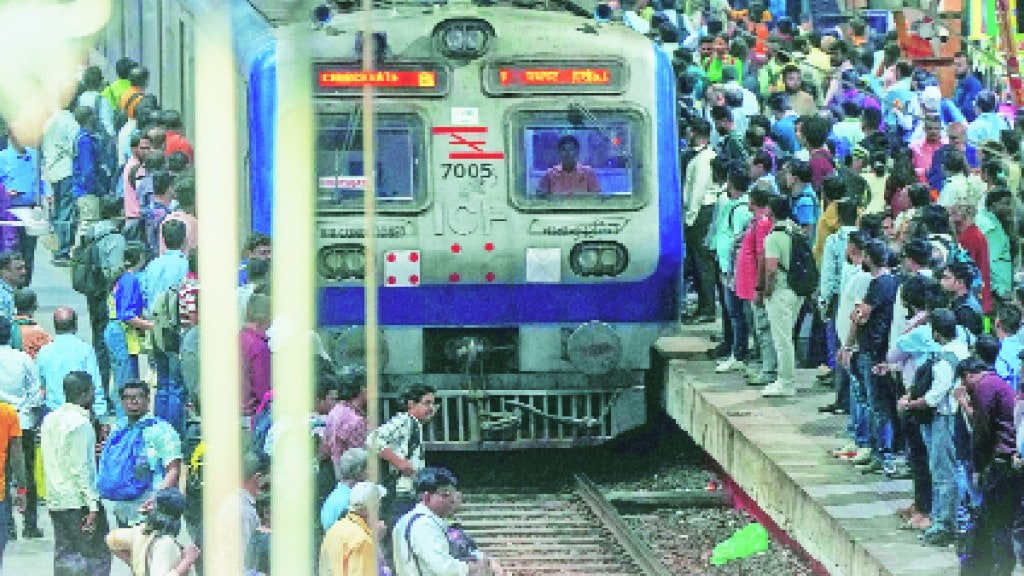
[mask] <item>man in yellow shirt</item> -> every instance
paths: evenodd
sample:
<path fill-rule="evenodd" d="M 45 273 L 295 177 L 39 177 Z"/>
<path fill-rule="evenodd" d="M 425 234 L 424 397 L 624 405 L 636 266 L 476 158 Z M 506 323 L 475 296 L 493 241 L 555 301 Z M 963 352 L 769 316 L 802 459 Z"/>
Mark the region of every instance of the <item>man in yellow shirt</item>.
<path fill-rule="evenodd" d="M 377 553 L 377 541 L 384 530 L 383 524 L 379 522 L 379 504 L 386 491 L 382 487 L 370 482 L 358 482 L 351 490 L 349 510 L 348 514 L 333 525 L 325 535 L 320 552 L 320 576 L 376 576 L 379 572 L 379 563 Z M 371 527 L 370 522 L 376 522 L 377 526 Z"/>

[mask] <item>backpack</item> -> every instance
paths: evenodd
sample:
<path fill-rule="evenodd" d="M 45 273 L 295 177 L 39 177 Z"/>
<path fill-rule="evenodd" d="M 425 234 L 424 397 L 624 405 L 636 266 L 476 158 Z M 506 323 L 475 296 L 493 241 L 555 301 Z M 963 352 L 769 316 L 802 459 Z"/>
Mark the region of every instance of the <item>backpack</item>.
<path fill-rule="evenodd" d="M 949 352 L 932 353 L 926 361 L 915 370 L 914 378 L 908 393 L 911 400 L 923 398 L 932 386 L 933 378 L 933 368 L 939 360 L 949 362 L 955 374 L 959 360 L 955 355 Z M 920 424 L 928 424 L 932 422 L 935 414 L 934 409 L 926 409 L 909 411 L 913 418 Z"/>
<path fill-rule="evenodd" d="M 127 110 L 139 102 L 144 96 L 143 92 L 139 91 L 130 95 L 124 107 L 117 106 L 113 113 L 113 124 L 115 131 L 119 132 L 127 122 L 129 118 L 128 115 Z"/>
<path fill-rule="evenodd" d="M 71 260 L 71 271 L 72 289 L 88 297 L 99 297 L 104 295 L 111 289 L 100 264 L 101 258 L 97 243 L 108 234 L 104 234 L 98 238 L 87 240 L 75 248 Z"/>
<path fill-rule="evenodd" d="M 791 248 L 787 273 L 787 284 L 798 296 L 805 297 L 810 296 L 819 287 L 819 273 L 808 236 L 801 231 L 791 230 L 785 226 L 778 226 L 773 230 L 784 232 L 791 238 Z"/>
<path fill-rule="evenodd" d="M 99 130 L 93 135 L 95 146 L 95 162 L 97 185 L 97 195 L 103 196 L 110 194 L 114 191 L 118 170 L 116 143 L 115 138 L 107 134 L 103 130 Z"/>
<path fill-rule="evenodd" d="M 92 135 L 95 141 L 95 153 L 96 173 L 99 194 L 104 195 L 113 191 L 119 179 L 120 174 L 117 156 L 117 136 L 116 132 L 120 127 L 115 128 L 115 134 L 109 134 L 101 125 Z M 99 126 L 100 107 L 105 98 L 98 94 L 92 103 Z"/>
<path fill-rule="evenodd" d="M 458 561 L 469 561 L 475 559 L 478 555 L 479 548 L 475 541 L 467 534 L 459 524 L 452 522 L 444 532 L 449 545 L 449 554 Z M 411 539 L 411 529 L 414 522 L 425 515 L 421 513 L 417 513 L 412 515 L 405 527 L 404 536 L 409 553 L 416 565 L 418 574 L 423 574 L 418 557 L 413 550 Z"/>
<path fill-rule="evenodd" d="M 181 339 L 179 311 L 179 291 L 182 283 L 179 282 L 164 290 L 156 295 L 150 309 L 154 326 L 152 332 L 154 348 L 167 353 L 174 353 L 179 352 Z"/>
<path fill-rule="evenodd" d="M 138 498 L 151 489 L 154 475 L 145 453 L 144 430 L 157 423 L 157 419 L 151 418 L 118 430 L 111 435 L 100 456 L 96 479 L 98 491 L 103 498 L 116 501 L 130 501 Z"/>
<path fill-rule="evenodd" d="M 22 326 L 33 325 L 37 325 L 34 319 L 28 318 L 17 318 L 12 320 L 12 324 L 10 346 L 15 350 L 23 351 L 23 333 Z"/>
<path fill-rule="evenodd" d="M 87 132 L 93 143 L 93 163 L 95 183 L 95 189 L 91 192 L 98 196 L 106 195 L 110 192 L 115 175 L 116 167 L 116 145 L 112 137 L 107 135 L 101 128 L 95 132 Z M 83 134 L 81 131 L 76 138 L 74 146 L 74 154 L 77 156 Z"/>

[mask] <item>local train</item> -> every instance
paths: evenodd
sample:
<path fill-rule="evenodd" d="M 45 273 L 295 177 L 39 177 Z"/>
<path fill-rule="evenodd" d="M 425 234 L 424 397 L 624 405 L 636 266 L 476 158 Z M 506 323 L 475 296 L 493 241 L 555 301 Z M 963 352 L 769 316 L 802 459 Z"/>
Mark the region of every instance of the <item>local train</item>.
<path fill-rule="evenodd" d="M 426 383 L 438 388 L 438 410 L 427 439 L 434 449 L 492 449 L 576 446 L 606 441 L 646 421 L 644 383 L 654 341 L 678 320 L 683 250 L 674 71 L 667 53 L 651 40 L 619 24 L 604 24 L 565 11 L 497 5 L 388 3 L 374 10 L 372 40 L 363 37 L 363 12 L 317 8 L 315 22 L 280 24 L 256 2 L 232 2 L 233 35 L 238 63 L 239 118 L 247 126 L 238 157 L 246 159 L 246 209 L 253 231 L 272 232 L 271 209 L 280 193 L 273 186 L 274 117 L 276 106 L 276 26 L 308 27 L 313 64 L 310 77 L 315 125 L 316 260 L 320 329 L 336 363 L 363 362 L 365 225 L 361 206 L 368 173 L 376 180 L 377 218 L 373 231 L 378 260 L 382 403 L 386 416 L 396 392 L 410 383 Z M 125 54 L 147 65 L 155 77 L 150 90 L 192 122 L 191 97 L 208 97 L 192 76 L 194 3 L 184 0 L 124 1 L 108 28 L 102 48 L 110 62 Z M 374 114 L 375 162 L 364 163 L 363 124 Z M 373 41 L 374 67 L 364 71 L 360 55 L 364 41 Z M 375 87 L 373 110 L 363 110 L 360 94 L 367 83 Z"/>

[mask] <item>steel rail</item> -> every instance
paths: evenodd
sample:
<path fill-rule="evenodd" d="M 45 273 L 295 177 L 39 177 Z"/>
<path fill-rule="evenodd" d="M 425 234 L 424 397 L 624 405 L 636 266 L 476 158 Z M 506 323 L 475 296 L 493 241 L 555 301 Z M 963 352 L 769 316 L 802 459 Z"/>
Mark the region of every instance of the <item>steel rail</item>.
<path fill-rule="evenodd" d="M 647 576 L 672 576 L 673 574 L 655 554 L 648 545 L 638 538 L 633 531 L 626 526 L 621 517 L 615 509 L 606 499 L 594 483 L 583 474 L 578 473 L 574 475 L 577 485 L 577 492 L 599 520 L 612 534 L 618 543 L 630 556 L 636 565 Z"/>

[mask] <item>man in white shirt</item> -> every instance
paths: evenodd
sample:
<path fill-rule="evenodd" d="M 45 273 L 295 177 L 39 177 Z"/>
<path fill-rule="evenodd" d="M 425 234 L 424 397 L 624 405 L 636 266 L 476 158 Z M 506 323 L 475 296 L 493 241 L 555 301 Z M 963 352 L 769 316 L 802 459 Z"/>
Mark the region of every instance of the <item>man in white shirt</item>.
<path fill-rule="evenodd" d="M 97 471 L 95 454 L 96 436 L 91 419 L 90 410 L 95 396 L 94 385 L 88 373 L 75 370 L 64 379 L 64 393 L 67 401 L 44 419 L 40 434 L 46 484 L 47 504 L 54 529 L 54 574 L 70 573 L 100 576 L 109 576 L 112 557 L 103 540 L 108 531 L 106 518 L 101 508 L 96 486 Z"/>
<path fill-rule="evenodd" d="M 396 576 L 474 576 L 491 574 L 489 561 L 482 556 L 466 559 L 458 559 L 452 556 L 447 537 L 448 524 L 447 519 L 453 516 L 459 504 L 461 495 L 456 488 L 457 481 L 451 472 L 442 468 L 425 468 L 416 474 L 414 487 L 420 501 L 396 523 L 392 535 Z"/>
<path fill-rule="evenodd" d="M 31 357 L 21 350 L 16 350 L 11 347 L 12 323 L 8 318 L 0 316 L 0 401 L 9 403 L 17 410 L 22 430 L 34 429 L 37 424 L 36 408 L 42 405 L 41 383 L 38 370 Z"/>

